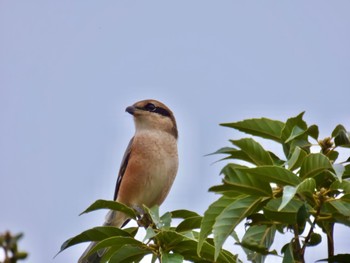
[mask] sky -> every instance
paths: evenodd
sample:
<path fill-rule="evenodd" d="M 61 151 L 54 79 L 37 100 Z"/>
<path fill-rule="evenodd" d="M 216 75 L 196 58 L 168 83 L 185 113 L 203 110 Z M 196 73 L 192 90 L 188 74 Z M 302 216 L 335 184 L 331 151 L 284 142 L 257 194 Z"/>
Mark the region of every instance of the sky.
<path fill-rule="evenodd" d="M 213 163 L 220 157 L 204 156 L 228 144 L 228 140 L 241 138 L 245 135 L 220 126 L 219 123 L 262 117 L 284 120 L 305 110 L 306 122 L 319 125 L 322 138 L 328 136 L 339 122 L 350 129 L 349 103 L 350 93 L 350 1 L 210 1 L 206 0 L 180 1 L 91 1 L 47 1 L 1 0 L 0 5 L 0 196 L 1 203 L 0 231 L 24 232 L 24 238 L 18 245 L 31 254 L 27 262 L 75 262 L 87 245 L 75 246 L 54 257 L 65 240 L 89 228 L 102 224 L 105 212 L 98 212 L 77 216 L 96 199 L 113 199 L 115 183 L 120 163 L 125 149 L 134 132 L 133 118 L 124 111 L 126 107 L 142 99 L 152 98 L 162 101 L 172 109 L 176 117 L 179 130 L 179 172 L 169 196 L 161 207 L 162 212 L 185 208 L 201 213 L 218 197 L 207 191 L 210 186 L 221 183 L 219 173 L 224 163 Z M 342 226 L 335 226 L 336 253 L 349 253 L 348 237 L 350 229 Z M 307 250 L 306 262 L 326 257 L 326 242 L 322 246 Z M 231 239 L 229 246 L 246 262 L 246 258 Z M 266 262 L 281 262 L 280 258 L 270 257 Z M 241 226 L 239 233 L 245 232 Z"/>

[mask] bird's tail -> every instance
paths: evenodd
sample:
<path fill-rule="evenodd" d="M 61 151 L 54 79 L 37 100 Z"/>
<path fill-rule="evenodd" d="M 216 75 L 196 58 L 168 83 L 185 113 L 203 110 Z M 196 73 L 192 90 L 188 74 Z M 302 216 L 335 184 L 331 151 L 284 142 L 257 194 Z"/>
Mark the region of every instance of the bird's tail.
<path fill-rule="evenodd" d="M 78 261 L 78 263 L 99 263 L 107 250 L 108 249 L 101 249 L 86 257 L 89 252 L 96 246 L 97 242 L 91 242 L 87 248 L 81 256 Z M 125 225 L 128 221 L 128 219 L 126 215 L 120 212 L 113 211 L 109 211 L 109 213 L 107 214 L 105 222 L 103 226 L 112 226 L 120 228 L 121 227 Z"/>
<path fill-rule="evenodd" d="M 98 263 L 100 262 L 105 251 L 105 249 L 102 249 L 92 254 L 87 257 L 86 256 L 89 252 L 89 251 L 95 247 L 97 243 L 95 242 L 91 242 L 88 247 L 84 252 L 80 258 L 79 257 L 78 263 Z"/>

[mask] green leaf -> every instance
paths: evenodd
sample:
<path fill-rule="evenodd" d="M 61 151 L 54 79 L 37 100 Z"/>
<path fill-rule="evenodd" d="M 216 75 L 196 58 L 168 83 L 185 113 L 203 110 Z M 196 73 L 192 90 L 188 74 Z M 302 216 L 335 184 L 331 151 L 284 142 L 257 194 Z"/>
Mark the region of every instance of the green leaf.
<path fill-rule="evenodd" d="M 298 211 L 303 204 L 304 203 L 298 200 L 294 199 L 292 199 L 281 211 L 277 211 L 281 203 L 282 199 L 283 198 L 276 198 L 278 199 L 274 199 L 270 200 L 264 208 L 264 213 L 267 218 L 273 221 L 277 221 L 283 223 L 289 224 L 293 224 L 297 223 L 297 217 Z"/>
<path fill-rule="evenodd" d="M 349 135 L 344 126 L 340 125 L 337 125 L 335 129 L 334 129 L 332 133 L 332 137 L 334 138 L 334 142 L 336 146 L 350 147 L 350 140 Z"/>
<path fill-rule="evenodd" d="M 163 228 L 170 228 L 171 224 L 172 217 L 170 216 L 172 216 L 170 212 L 166 212 L 165 214 L 160 217 L 160 221 L 162 229 Z"/>
<path fill-rule="evenodd" d="M 297 189 L 298 188 L 290 186 L 286 185 L 288 186 L 284 186 L 283 191 L 282 201 L 278 209 L 278 211 L 280 211 L 291 201 L 295 194 Z"/>
<path fill-rule="evenodd" d="M 318 260 L 315 262 L 327 261 L 329 263 L 335 263 L 350 262 L 350 254 L 339 254 L 331 257 Z"/>
<path fill-rule="evenodd" d="M 115 201 L 105 200 L 97 200 L 84 211 L 80 214 L 88 213 L 96 210 L 103 209 L 109 209 L 111 210 L 123 212 L 125 214 L 134 219 L 136 218 L 136 214 L 134 210 L 127 206 L 121 203 Z"/>
<path fill-rule="evenodd" d="M 282 137 L 281 135 L 282 140 L 286 143 L 286 140 L 290 140 L 288 139 L 290 138 L 296 126 L 298 127 L 298 130 L 304 130 L 304 132 L 307 128 L 307 125 L 305 121 L 302 119 L 305 112 L 302 112 L 295 117 L 289 118 L 286 123 L 282 130 Z M 295 133 L 299 133 L 297 131 L 294 131 Z M 299 136 L 301 134 L 297 135 Z M 296 138 L 295 136 L 294 138 Z"/>
<path fill-rule="evenodd" d="M 333 168 L 328 158 L 324 155 L 320 153 L 311 153 L 305 158 L 300 170 L 300 177 L 303 179 L 313 177 L 319 174 L 328 169 L 329 169 Z"/>
<path fill-rule="evenodd" d="M 315 262 L 318 262 L 325 261 L 329 263 L 333 263 L 350 262 L 350 254 L 339 254 L 325 259 L 321 259 Z"/>
<path fill-rule="evenodd" d="M 251 138 L 242 138 L 244 139 L 236 140 L 231 140 L 231 142 L 242 150 L 253 162 L 253 164 L 258 165 L 272 165 L 273 161 L 269 153 L 257 142 Z"/>
<path fill-rule="evenodd" d="M 213 226 L 218 215 L 222 213 L 222 212 L 225 208 L 236 200 L 225 196 L 220 197 L 218 200 L 211 204 L 205 212 L 201 223 L 201 228 L 198 242 L 198 246 L 197 250 L 199 255 L 202 248 L 204 242 L 208 235 L 212 233 Z"/>
<path fill-rule="evenodd" d="M 288 165 L 288 169 L 292 171 L 300 167 L 302 163 L 307 155 L 306 151 L 297 146 L 294 150 L 290 158 L 287 162 L 286 164 Z"/>
<path fill-rule="evenodd" d="M 227 238 L 237 225 L 246 217 L 254 212 L 256 208 L 261 204 L 262 198 L 254 196 L 247 196 L 236 200 L 232 203 L 227 206 L 217 217 L 214 224 L 213 229 L 215 249 L 215 259 L 217 258 L 221 248 L 223 244 Z"/>
<path fill-rule="evenodd" d="M 225 170 L 225 177 L 224 182 L 231 187 L 226 190 L 231 191 L 235 191 L 241 194 L 245 194 L 263 196 L 272 196 L 272 190 L 269 182 L 256 176 L 243 172 L 239 169 L 229 168 Z"/>
<path fill-rule="evenodd" d="M 345 167 L 341 164 L 333 164 L 333 168 L 335 172 L 335 176 L 337 177 L 340 182 L 342 182 L 342 177 L 345 171 Z"/>
<path fill-rule="evenodd" d="M 282 167 L 276 166 L 261 166 L 259 167 L 253 168 L 249 168 L 237 169 L 240 171 L 244 173 L 250 174 L 254 176 L 257 176 L 259 180 L 264 180 L 270 183 L 274 183 L 284 185 L 290 185 L 295 186 L 299 184 L 300 180 L 298 176 L 297 176 L 292 172 Z"/>
<path fill-rule="evenodd" d="M 301 196 L 307 197 L 309 201 L 312 200 L 311 204 L 313 201 L 313 193 L 315 192 L 316 186 L 316 182 L 314 178 L 308 178 L 304 180 L 297 186 L 297 193 L 303 195 Z"/>
<path fill-rule="evenodd" d="M 313 138 L 313 139 L 318 140 L 319 132 L 318 126 L 316 125 L 312 125 L 308 127 L 307 134 Z"/>
<path fill-rule="evenodd" d="M 183 221 L 176 227 L 176 231 L 179 232 L 183 232 L 191 230 L 200 228 L 201 224 L 202 218 L 201 216 L 193 216 L 195 217 L 191 217 L 187 218 Z"/>
<path fill-rule="evenodd" d="M 285 144 L 283 144 L 283 148 L 284 152 L 287 157 L 288 158 L 294 151 L 296 147 L 299 147 L 309 154 L 310 152 L 310 147 L 311 145 L 309 141 L 302 136 L 301 138 L 297 138 L 293 140 L 289 143 Z"/>
<path fill-rule="evenodd" d="M 143 242 L 145 242 L 150 239 L 157 235 L 157 234 L 153 228 L 151 227 L 147 227 L 146 232 L 146 234 L 143 240 Z"/>
<path fill-rule="evenodd" d="M 69 239 L 62 244 L 61 248 L 59 253 L 71 246 L 81 243 L 91 241 L 99 241 L 110 237 L 117 236 L 128 237 L 132 236 L 128 232 L 115 227 L 109 226 L 102 226 L 100 227 L 96 227 L 85 231 L 74 237 Z"/>
<path fill-rule="evenodd" d="M 285 143 L 287 143 L 291 141 L 304 134 L 305 134 L 306 130 L 302 129 L 298 126 L 294 126 L 290 135 L 285 141 Z"/>
<path fill-rule="evenodd" d="M 304 232 L 306 224 L 310 216 L 310 214 L 307 208 L 307 206 L 305 202 L 299 209 L 297 213 L 297 222 L 299 235 L 300 235 Z"/>
<path fill-rule="evenodd" d="M 206 241 L 203 241 L 201 252 L 197 254 L 198 243 L 195 239 L 189 238 L 186 236 L 176 232 L 167 230 L 169 231 L 161 231 L 156 237 L 159 243 L 162 244 L 162 250 L 165 252 L 171 252 L 181 254 L 184 258 L 186 260 L 193 262 L 203 262 L 207 263 L 214 262 L 214 258 L 215 250 L 214 246 L 210 244 Z M 236 257 L 229 252 L 225 250 L 221 250 L 218 258 L 217 262 L 221 262 L 226 263 L 236 262 Z"/>
<path fill-rule="evenodd" d="M 348 220 L 350 220 L 350 207 L 350 203 L 341 199 L 335 199 L 337 200 L 333 200 L 326 203 L 328 206 L 333 207 L 329 210 L 333 211 L 333 213 L 337 213 L 349 218 Z"/>
<path fill-rule="evenodd" d="M 343 193 L 350 194 L 350 183 L 349 181 L 345 181 L 344 180 L 341 182 L 339 181 L 335 181 L 331 184 L 330 189 L 331 190 L 341 190 L 345 192 Z"/>
<path fill-rule="evenodd" d="M 199 216 L 200 215 L 195 212 L 188 210 L 182 209 L 180 210 L 175 210 L 170 212 L 172 216 L 172 218 L 177 218 L 186 219 L 186 218 Z"/>
<path fill-rule="evenodd" d="M 114 253 L 109 262 L 118 263 L 123 263 L 138 262 L 145 256 L 152 253 L 152 251 L 141 247 L 130 245 L 124 245 Z"/>
<path fill-rule="evenodd" d="M 282 263 L 292 263 L 296 262 L 294 258 L 293 251 L 293 242 L 289 242 L 291 243 L 285 245 L 282 249 L 284 255 Z"/>
<path fill-rule="evenodd" d="M 229 148 L 232 149 L 229 151 L 227 150 L 226 154 L 231 154 L 227 157 L 222 159 L 223 160 L 231 159 L 235 159 L 245 161 L 254 164 L 254 160 L 245 152 L 244 151 L 233 148 Z"/>
<path fill-rule="evenodd" d="M 280 139 L 282 128 L 284 127 L 284 123 L 280 121 L 267 119 L 268 118 L 262 118 L 258 119 L 249 119 L 237 122 L 232 123 L 228 123 L 220 124 L 223 126 L 230 127 L 249 134 L 261 137 L 267 139 L 273 140 L 280 143 L 281 141 L 281 137 Z"/>
<path fill-rule="evenodd" d="M 248 229 L 244 235 L 241 245 L 247 255 L 249 260 L 257 263 L 264 262 L 265 256 L 263 255 L 272 254 L 276 254 L 276 252 L 270 252 L 269 250 L 274 240 L 276 229 L 275 225 L 270 226 L 264 225 L 256 225 L 248 228 Z"/>
<path fill-rule="evenodd" d="M 339 152 L 335 151 L 336 150 L 333 150 L 329 151 L 326 155 L 327 159 L 328 157 L 330 161 L 335 162 L 337 159 L 339 155 Z"/>
<path fill-rule="evenodd" d="M 306 246 L 315 246 L 321 243 L 322 241 L 322 236 L 320 234 L 316 233 L 312 232 L 314 233 L 311 233 L 310 239 L 307 243 Z"/>
<path fill-rule="evenodd" d="M 184 259 L 182 255 L 175 253 L 169 254 L 171 253 L 162 253 L 161 256 L 161 262 L 164 263 L 182 263 Z"/>
<path fill-rule="evenodd" d="M 119 249 L 125 245 L 130 245 L 133 247 L 139 247 L 144 249 L 142 250 L 144 250 L 148 247 L 141 242 L 137 240 L 132 237 L 128 237 L 114 236 L 115 237 L 110 237 L 102 240 L 97 243 L 89 252 L 88 255 L 90 255 L 96 252 L 101 249 L 112 247 L 116 248 L 114 249 Z M 148 253 L 152 252 L 149 249 Z"/>
<path fill-rule="evenodd" d="M 350 164 L 346 165 L 345 166 L 345 170 L 343 174 L 343 179 L 347 179 L 350 178 Z"/>

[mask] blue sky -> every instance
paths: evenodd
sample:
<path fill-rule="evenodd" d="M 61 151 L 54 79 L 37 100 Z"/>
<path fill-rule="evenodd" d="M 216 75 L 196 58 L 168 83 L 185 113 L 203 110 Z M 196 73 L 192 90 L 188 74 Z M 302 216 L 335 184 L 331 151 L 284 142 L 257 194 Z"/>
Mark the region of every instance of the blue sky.
<path fill-rule="evenodd" d="M 19 246 L 31 253 L 28 262 L 73 262 L 86 246 L 77 246 L 52 259 L 64 240 L 86 229 L 103 223 L 104 212 L 80 216 L 77 215 L 96 199 L 113 197 L 116 178 L 122 156 L 134 129 L 132 119 L 124 110 L 128 106 L 141 99 L 154 98 L 165 102 L 175 113 L 179 129 L 180 169 L 171 193 L 161 208 L 163 212 L 183 208 L 194 210 L 201 213 L 217 197 L 206 192 L 210 186 L 220 182 L 219 172 L 222 164 L 213 164 L 216 158 L 203 156 L 227 144 L 228 139 L 238 138 L 243 135 L 226 128 L 218 127 L 219 123 L 261 116 L 282 120 L 306 110 L 306 122 L 319 124 L 322 136 L 326 137 L 339 122 L 350 128 L 350 120 L 348 107 L 350 95 L 350 1 L 120 1 L 14 1 L 2 0 L 0 4 L 0 188 L 1 211 L 0 230 L 22 231 L 26 234 Z M 335 227 L 337 253 L 349 253 L 348 243 L 349 228 Z M 327 256 L 325 245 L 309 250 L 307 262 Z"/>

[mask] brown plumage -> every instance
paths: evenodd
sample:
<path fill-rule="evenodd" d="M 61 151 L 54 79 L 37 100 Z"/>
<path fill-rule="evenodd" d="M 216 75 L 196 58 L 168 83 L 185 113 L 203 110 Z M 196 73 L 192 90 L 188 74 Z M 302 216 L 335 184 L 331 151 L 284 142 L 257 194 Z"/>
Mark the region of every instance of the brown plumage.
<path fill-rule="evenodd" d="M 172 112 L 167 106 L 160 102 L 155 100 L 144 100 L 138 102 L 133 105 L 126 108 L 126 111 L 134 116 L 135 130 L 135 135 L 130 141 L 123 158 L 119 172 L 115 189 L 114 200 L 125 204 L 133 208 L 142 214 L 142 206 L 151 207 L 155 205 L 161 205 L 169 192 L 176 175 L 178 167 L 177 140 L 178 136 L 176 121 Z M 110 225 L 118 227 L 122 227 L 128 219 L 125 214 L 118 212 L 111 212 L 107 215 L 105 225 Z M 82 263 L 95 263 L 99 262 L 104 252 L 96 253 L 84 259 L 86 253 L 96 244 L 92 243 L 78 261 Z"/>

